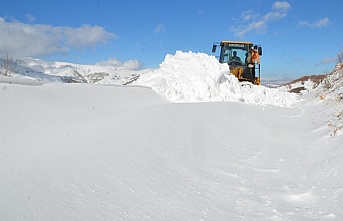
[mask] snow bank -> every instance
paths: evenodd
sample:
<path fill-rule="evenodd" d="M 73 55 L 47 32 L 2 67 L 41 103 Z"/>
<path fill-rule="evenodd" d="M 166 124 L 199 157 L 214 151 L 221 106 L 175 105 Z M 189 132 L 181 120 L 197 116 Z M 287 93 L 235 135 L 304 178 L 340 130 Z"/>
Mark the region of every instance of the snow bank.
<path fill-rule="evenodd" d="M 343 127 L 343 64 L 337 64 L 335 70 L 324 79 L 314 91 L 315 96 L 321 100 L 325 102 L 326 108 L 330 111 L 325 111 L 325 115 L 323 114 L 317 119 L 323 118 L 321 124 L 326 125 L 330 127 L 331 135 L 341 134 Z M 329 113 L 332 116 L 325 116 Z"/>
<path fill-rule="evenodd" d="M 173 102 L 202 102 L 225 101 L 237 101 L 249 104 L 261 105 L 290 106 L 297 102 L 297 95 L 262 86 L 257 86 L 247 82 L 241 83 L 230 73 L 229 66 L 225 64 L 220 64 L 216 58 L 203 53 L 184 52 L 176 51 L 175 55 L 166 55 L 165 60 L 160 64 L 160 68 L 142 75 L 134 84 L 150 87 L 169 100 Z"/>
<path fill-rule="evenodd" d="M 302 103 L 296 107 L 280 108 L 273 106 L 266 108 L 234 102 L 218 102 L 177 105 L 168 102 L 152 90 L 145 87 L 102 86 L 98 85 L 50 83 L 39 86 L 0 83 L 0 120 L 2 129 L 0 138 L 0 220 L 47 220 L 51 221 L 138 220 L 264 220 L 343 220 L 343 161 L 342 136 L 335 139 L 324 139 L 325 131 L 316 129 L 312 120 L 318 112 L 318 106 L 306 106 Z"/>

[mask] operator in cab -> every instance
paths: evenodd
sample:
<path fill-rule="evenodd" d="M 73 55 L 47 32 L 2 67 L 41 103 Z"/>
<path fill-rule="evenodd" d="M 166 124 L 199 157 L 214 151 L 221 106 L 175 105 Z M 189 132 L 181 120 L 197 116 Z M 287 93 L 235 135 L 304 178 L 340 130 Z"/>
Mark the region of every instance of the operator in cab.
<path fill-rule="evenodd" d="M 242 63 L 241 59 L 238 55 L 237 57 L 237 52 L 235 51 L 233 51 L 233 56 L 229 59 L 229 63 L 232 63 L 237 65 L 241 65 Z"/>

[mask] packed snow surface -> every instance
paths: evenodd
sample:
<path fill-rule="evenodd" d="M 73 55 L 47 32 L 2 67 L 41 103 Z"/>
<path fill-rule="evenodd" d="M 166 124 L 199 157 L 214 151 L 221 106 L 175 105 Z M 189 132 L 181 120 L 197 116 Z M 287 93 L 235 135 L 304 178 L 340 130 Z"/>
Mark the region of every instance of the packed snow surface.
<path fill-rule="evenodd" d="M 343 138 L 338 128 L 334 134 L 330 125 L 333 115 L 338 126 L 341 121 L 334 110 L 341 107 L 342 87 L 336 87 L 326 90 L 327 85 L 320 85 L 316 90 L 298 98 L 287 93 L 237 82 L 228 72 L 227 67 L 216 63 L 213 57 L 202 54 L 176 52 L 174 56 L 169 54 L 159 69 L 142 75 L 134 86 L 50 83 L 18 78 L 0 77 L 0 124 L 2 128 L 0 138 L 0 220 L 175 220 L 343 220 Z M 330 84 L 341 85 L 342 79 L 332 77 Z"/>

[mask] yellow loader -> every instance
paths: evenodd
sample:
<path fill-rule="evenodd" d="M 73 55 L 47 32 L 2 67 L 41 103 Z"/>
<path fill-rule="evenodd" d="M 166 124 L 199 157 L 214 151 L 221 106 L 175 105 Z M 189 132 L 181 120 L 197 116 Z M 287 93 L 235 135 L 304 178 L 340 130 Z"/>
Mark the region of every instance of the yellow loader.
<path fill-rule="evenodd" d="M 261 72 L 261 65 L 256 63 L 251 62 L 251 57 L 249 51 L 255 48 L 260 56 L 262 56 L 262 47 L 251 42 L 229 41 L 224 40 L 219 43 L 213 43 L 212 52 L 215 53 L 218 46 L 220 46 L 220 50 L 219 61 L 221 63 L 227 63 L 230 68 L 230 72 L 236 77 L 237 77 L 239 81 L 247 81 L 251 82 L 256 85 L 260 85 L 261 80 L 260 76 Z"/>

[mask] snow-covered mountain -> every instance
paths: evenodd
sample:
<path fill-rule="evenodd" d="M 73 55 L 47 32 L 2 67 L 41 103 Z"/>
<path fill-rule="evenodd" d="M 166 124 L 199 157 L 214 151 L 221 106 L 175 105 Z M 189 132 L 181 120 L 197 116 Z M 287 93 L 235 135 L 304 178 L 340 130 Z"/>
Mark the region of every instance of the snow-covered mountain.
<path fill-rule="evenodd" d="M 107 75 L 95 84 L 65 84 L 55 76 L 36 66 L 32 79 L 14 74 L 10 77 L 0 77 L 0 122 L 3 129 L 0 135 L 0 208 L 0 220 L 343 220 L 343 214 L 343 144 L 342 127 L 342 67 L 340 66 L 315 87 L 310 87 L 305 93 L 295 94 L 281 88 L 269 88 L 239 82 L 229 74 L 227 66 L 214 61 L 213 57 L 198 53 L 179 53 L 168 55 L 158 69 L 141 73 L 139 79 L 132 84 L 126 86 Z M 49 83 L 43 82 L 42 75 Z"/>
<path fill-rule="evenodd" d="M 120 84 L 120 85 L 128 83 L 133 79 L 136 79 L 140 75 L 150 70 L 151 69 L 137 70 L 133 69 L 122 64 L 116 65 L 105 63 L 101 63 L 90 65 L 75 64 L 66 62 L 56 62 L 37 59 L 27 57 L 19 60 L 11 60 L 11 70 L 8 75 L 18 78 L 25 78 L 48 82 L 82 83 L 105 84 Z M 0 59 L 0 64 L 5 64 L 4 58 Z M 3 73 L 5 68 L 1 68 Z"/>

